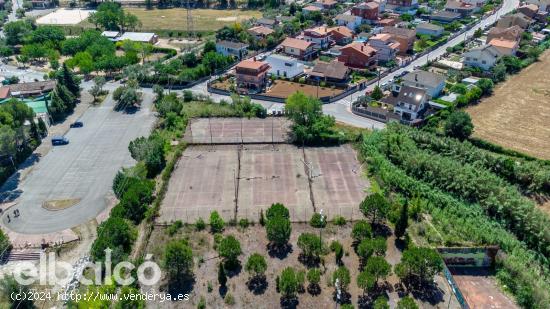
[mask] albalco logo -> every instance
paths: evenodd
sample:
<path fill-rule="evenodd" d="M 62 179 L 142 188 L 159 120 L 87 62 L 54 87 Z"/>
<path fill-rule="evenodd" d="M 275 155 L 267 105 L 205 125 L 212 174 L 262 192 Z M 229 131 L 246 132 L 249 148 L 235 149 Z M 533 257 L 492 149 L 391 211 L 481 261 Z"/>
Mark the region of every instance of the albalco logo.
<path fill-rule="evenodd" d="M 113 266 L 111 260 L 111 249 L 105 249 L 105 263 L 97 262 L 86 262 L 80 265 L 73 266 L 69 263 L 57 260 L 54 252 L 48 254 L 42 253 L 38 264 L 27 261 L 18 264 L 15 268 L 13 272 L 14 277 L 19 284 L 24 285 L 32 285 L 37 283 L 41 285 L 66 285 L 70 282 L 77 281 L 81 284 L 86 285 L 96 285 L 107 284 L 109 280 L 113 280 L 119 285 L 125 286 L 133 284 L 137 280 L 143 286 L 149 286 L 154 285 L 160 281 L 162 275 L 161 270 L 157 263 L 151 261 L 152 255 L 147 255 L 144 262 L 138 266 L 126 261 L 121 262 Z M 94 273 L 93 280 L 81 275 L 87 269 L 92 269 Z M 131 274 L 134 273 L 136 277 Z M 135 273 L 133 271 L 137 269 Z"/>

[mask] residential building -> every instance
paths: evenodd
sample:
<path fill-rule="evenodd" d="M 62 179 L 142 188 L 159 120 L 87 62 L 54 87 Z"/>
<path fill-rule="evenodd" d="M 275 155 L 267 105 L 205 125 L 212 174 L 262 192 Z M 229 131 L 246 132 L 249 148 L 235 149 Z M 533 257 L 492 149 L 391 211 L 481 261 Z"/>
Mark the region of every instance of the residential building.
<path fill-rule="evenodd" d="M 350 15 L 340 14 L 335 17 L 335 21 L 338 26 L 345 26 L 350 29 L 350 30 L 355 31 L 360 24 L 361 26 L 362 20 L 362 18 L 358 16 Z"/>
<path fill-rule="evenodd" d="M 541 11 L 546 12 L 550 11 L 550 0 L 525 0 L 525 3 L 530 4 L 534 4 L 538 6 L 538 10 Z"/>
<path fill-rule="evenodd" d="M 216 42 L 216 51 L 221 54 L 225 56 L 233 56 L 238 59 L 242 59 L 248 52 L 247 47 L 248 49 L 248 45 L 243 43 L 238 42 L 228 41 L 223 40 L 221 41 Z"/>
<path fill-rule="evenodd" d="M 361 3 L 352 7 L 351 12 L 352 15 L 360 17 L 364 20 L 368 21 L 369 23 L 373 23 L 373 22 L 378 20 L 379 12 L 379 4 L 375 2 L 367 2 L 365 3 Z"/>
<path fill-rule="evenodd" d="M 464 3 L 473 5 L 474 6 L 479 8 L 483 7 L 483 5 L 488 1 L 486 0 L 459 0 L 462 1 Z"/>
<path fill-rule="evenodd" d="M 519 47 L 519 42 L 517 41 L 498 39 L 496 38 L 491 40 L 488 44 L 494 47 L 503 55 L 514 56 L 516 53 Z"/>
<path fill-rule="evenodd" d="M 380 62 L 386 62 L 392 60 L 394 60 L 396 56 L 399 51 L 399 43 L 392 39 L 390 34 L 377 34 L 371 37 L 370 37 L 367 44 L 374 49 L 375 49 L 376 53 L 377 60 Z"/>
<path fill-rule="evenodd" d="M 536 15 L 539 10 L 539 7 L 535 4 L 527 4 L 520 6 L 517 10 L 518 12 L 523 14 L 529 17 L 530 18 L 535 18 Z"/>
<path fill-rule="evenodd" d="M 330 10 L 335 8 L 338 2 L 333 0 L 319 0 L 311 4 L 314 6 L 316 6 L 322 9 L 326 10 Z"/>
<path fill-rule="evenodd" d="M 444 31 L 444 28 L 438 25 L 430 23 L 422 23 L 416 26 L 416 34 L 419 35 L 427 35 L 433 37 L 438 37 L 442 35 Z"/>
<path fill-rule="evenodd" d="M 438 97 L 445 86 L 446 76 L 441 74 L 434 73 L 422 70 L 418 70 L 411 72 L 402 77 L 402 85 L 409 86 L 424 89 L 429 97 L 434 98 Z"/>
<path fill-rule="evenodd" d="M 486 45 L 474 48 L 468 51 L 463 54 L 464 60 L 463 59 L 464 64 L 470 66 L 474 67 L 478 67 L 486 71 L 491 69 L 495 64 L 502 56 L 498 49 L 491 45 Z"/>
<path fill-rule="evenodd" d="M 269 74 L 280 77 L 291 78 L 304 73 L 304 65 L 295 58 L 288 57 L 283 55 L 275 54 L 271 54 L 264 60 L 270 65 Z"/>
<path fill-rule="evenodd" d="M 382 102 L 388 104 L 393 105 L 395 114 L 399 115 L 401 122 L 409 124 L 414 123 L 421 119 L 422 112 L 424 111 L 427 106 L 428 100 L 428 96 L 425 89 L 404 85 L 393 90 L 398 90 L 398 92 L 392 91 L 391 95 L 380 100 Z"/>
<path fill-rule="evenodd" d="M 367 44 L 359 42 L 354 42 L 347 45 L 340 49 L 341 54 L 338 58 L 338 61 L 342 62 L 347 66 L 352 68 L 365 69 L 375 64 L 377 56 L 376 55 L 376 50 Z"/>
<path fill-rule="evenodd" d="M 392 39 L 396 41 L 400 44 L 399 48 L 401 54 L 405 54 L 413 49 L 415 38 L 416 40 L 416 34 L 415 30 L 405 28 L 389 27 L 384 27 L 381 33 L 386 33 L 391 35 Z"/>
<path fill-rule="evenodd" d="M 516 25 L 522 28 L 522 29 L 526 29 L 530 26 L 533 21 L 532 19 L 522 13 L 514 13 L 516 14 L 512 14 L 504 16 L 499 19 L 497 23 L 497 27 L 504 28 L 512 27 L 512 26 Z"/>
<path fill-rule="evenodd" d="M 8 98 L 11 97 L 11 92 L 9 86 L 1 86 L 0 89 L 0 100 L 3 100 Z"/>
<path fill-rule="evenodd" d="M 45 9 L 54 7 L 55 4 L 53 0 L 31 0 L 32 7 L 36 9 Z"/>
<path fill-rule="evenodd" d="M 520 27 L 514 24 L 514 26 L 506 28 L 495 27 L 491 28 L 487 35 L 486 43 L 490 42 L 493 39 L 501 39 L 515 41 L 520 41 L 521 39 L 522 33 L 525 31 Z"/>
<path fill-rule="evenodd" d="M 235 69 L 236 79 L 237 88 L 249 92 L 260 92 L 266 87 L 267 83 L 267 75 L 270 68 L 269 64 L 265 62 L 256 60 L 256 57 L 250 59 L 244 60 L 237 64 Z"/>
<path fill-rule="evenodd" d="M 466 17 L 470 16 L 475 12 L 477 12 L 480 8 L 474 5 L 460 1 L 454 0 L 448 0 L 445 5 L 445 11 L 461 14 L 461 17 Z"/>
<path fill-rule="evenodd" d="M 303 36 L 304 40 L 310 42 L 314 43 L 314 48 L 319 49 L 325 49 L 329 48 L 330 44 L 330 33 L 327 26 L 321 26 L 319 27 L 307 29 L 303 31 Z"/>
<path fill-rule="evenodd" d="M 158 41 L 159 37 L 155 33 L 135 32 L 125 32 L 117 38 L 118 41 L 131 40 L 129 41 L 144 43 L 156 44 Z"/>
<path fill-rule="evenodd" d="M 381 19 L 378 21 L 378 25 L 382 27 L 393 27 L 400 23 L 401 21 L 402 20 L 397 17 L 390 17 Z"/>
<path fill-rule="evenodd" d="M 418 5 L 418 1 L 416 0 L 387 0 L 387 6 L 390 7 L 390 6 L 396 8 L 406 8 L 417 7 Z"/>
<path fill-rule="evenodd" d="M 315 12 L 321 12 L 323 9 L 316 6 L 311 5 L 305 6 L 307 7 L 302 8 L 302 13 L 305 15 Z"/>
<path fill-rule="evenodd" d="M 353 40 L 353 34 L 349 28 L 347 27 L 342 26 L 339 26 L 335 27 L 329 28 L 329 31 L 331 39 L 338 45 L 345 45 L 351 43 Z"/>
<path fill-rule="evenodd" d="M 348 82 L 350 70 L 344 63 L 335 60 L 330 62 L 317 61 L 315 65 L 312 70 L 308 73 L 310 78 L 320 81 L 323 81 L 330 84 L 344 84 Z"/>
<path fill-rule="evenodd" d="M 270 28 L 263 26 L 254 26 L 246 31 L 257 39 L 264 39 L 269 35 L 275 32 Z"/>
<path fill-rule="evenodd" d="M 316 50 L 314 48 L 314 43 L 303 40 L 292 38 L 286 38 L 281 44 L 284 53 L 288 55 L 296 57 L 300 59 L 308 60 L 309 59 L 316 54 Z"/>
<path fill-rule="evenodd" d="M 461 18 L 461 14 L 447 11 L 439 11 L 441 12 L 432 13 L 434 14 L 430 15 L 430 20 L 435 21 L 437 21 L 446 24 L 460 19 Z"/>
<path fill-rule="evenodd" d="M 119 36 L 120 36 L 120 32 L 118 31 L 103 31 L 102 34 L 102 36 L 106 37 L 110 40 L 112 41 L 116 41 Z"/>
<path fill-rule="evenodd" d="M 13 84 L 6 86 L 8 87 L 12 97 L 26 97 L 42 95 L 51 92 L 55 88 L 56 84 L 56 80 L 45 80 L 47 81 L 42 81 L 23 83 Z"/>
<path fill-rule="evenodd" d="M 387 1 L 385 0 L 372 0 L 374 1 L 370 1 L 368 2 L 373 2 L 378 4 L 379 8 L 379 14 L 386 11 L 385 7 L 386 8 Z"/>
<path fill-rule="evenodd" d="M 261 18 L 256 20 L 255 25 L 267 27 L 272 29 L 279 23 L 277 20 L 268 18 Z"/>

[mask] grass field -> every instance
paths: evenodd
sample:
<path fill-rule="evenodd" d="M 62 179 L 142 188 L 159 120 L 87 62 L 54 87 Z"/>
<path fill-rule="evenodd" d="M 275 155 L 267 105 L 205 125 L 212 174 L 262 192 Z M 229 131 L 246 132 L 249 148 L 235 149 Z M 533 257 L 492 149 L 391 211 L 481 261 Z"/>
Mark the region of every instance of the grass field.
<path fill-rule="evenodd" d="M 147 10 L 143 8 L 125 8 L 126 11 L 137 16 L 142 23 L 142 30 L 166 30 L 187 31 L 186 10 L 178 8 L 166 9 L 159 9 Z M 194 9 L 192 11 L 195 31 L 214 31 L 226 25 L 230 25 L 236 22 L 241 22 L 253 18 L 262 18 L 262 12 L 254 10 L 236 10 Z"/>
<path fill-rule="evenodd" d="M 550 50 L 547 50 L 540 58 L 539 62 L 533 64 L 518 74 L 511 77 L 505 82 L 496 87 L 494 94 L 475 106 L 468 108 L 467 112 L 471 115 L 475 128 L 475 136 L 524 153 L 543 159 L 550 159 L 550 75 L 547 70 L 550 65 Z"/>

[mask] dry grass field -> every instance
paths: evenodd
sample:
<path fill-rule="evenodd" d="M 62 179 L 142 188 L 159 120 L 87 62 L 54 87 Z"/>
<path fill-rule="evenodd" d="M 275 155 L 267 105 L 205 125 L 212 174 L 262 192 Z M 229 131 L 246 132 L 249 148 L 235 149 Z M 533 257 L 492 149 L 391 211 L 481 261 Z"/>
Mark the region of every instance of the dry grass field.
<path fill-rule="evenodd" d="M 142 30 L 168 30 L 187 31 L 186 16 L 186 10 L 178 8 L 166 9 L 158 9 L 148 10 L 144 8 L 133 8 L 129 7 L 124 10 L 137 16 L 142 23 Z M 237 22 L 241 22 L 253 18 L 262 18 L 262 12 L 254 10 L 233 10 L 229 9 L 225 10 L 207 9 L 194 9 L 192 11 L 195 31 L 214 31 L 227 25 L 231 25 Z"/>
<path fill-rule="evenodd" d="M 496 87 L 493 95 L 477 105 L 466 110 L 472 117 L 475 128 L 475 136 L 524 153 L 543 159 L 550 159 L 550 49 L 541 56 L 539 62 L 532 65 L 525 69 L 520 73 L 511 77 L 505 82 Z"/>

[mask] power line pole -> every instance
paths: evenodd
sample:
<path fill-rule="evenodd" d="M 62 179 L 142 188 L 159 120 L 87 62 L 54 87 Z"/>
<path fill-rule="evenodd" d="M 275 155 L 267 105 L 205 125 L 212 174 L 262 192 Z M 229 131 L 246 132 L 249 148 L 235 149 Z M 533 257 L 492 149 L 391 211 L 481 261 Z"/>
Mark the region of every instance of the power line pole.
<path fill-rule="evenodd" d="M 189 38 L 194 36 L 194 28 L 192 12 L 192 7 L 194 3 L 192 5 L 191 1 L 193 0 L 186 0 L 186 7 L 187 29 Z"/>

